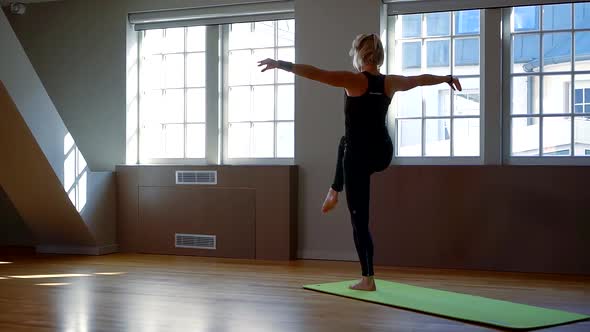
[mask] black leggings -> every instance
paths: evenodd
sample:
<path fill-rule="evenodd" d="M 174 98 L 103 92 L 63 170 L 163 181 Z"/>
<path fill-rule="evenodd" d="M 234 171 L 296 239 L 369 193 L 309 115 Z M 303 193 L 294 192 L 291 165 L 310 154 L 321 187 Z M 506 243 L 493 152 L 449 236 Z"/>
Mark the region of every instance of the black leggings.
<path fill-rule="evenodd" d="M 380 172 L 389 166 L 393 153 L 393 147 L 389 136 L 376 144 L 352 147 L 343 136 L 338 147 L 338 157 L 334 181 L 331 188 L 340 193 L 345 185 L 348 208 L 351 216 L 354 242 L 360 262 L 363 276 L 373 276 L 373 243 L 369 228 L 370 177 L 375 172 Z"/>

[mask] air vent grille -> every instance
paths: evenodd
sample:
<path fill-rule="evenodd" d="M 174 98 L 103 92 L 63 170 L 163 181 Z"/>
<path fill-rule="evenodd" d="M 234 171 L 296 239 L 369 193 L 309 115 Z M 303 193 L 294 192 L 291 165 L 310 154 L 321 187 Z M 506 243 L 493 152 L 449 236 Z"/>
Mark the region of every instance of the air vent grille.
<path fill-rule="evenodd" d="M 217 185 L 217 171 L 176 171 L 176 184 L 191 184 L 212 185 Z"/>
<path fill-rule="evenodd" d="M 210 235 L 186 234 L 175 234 L 175 247 L 178 248 L 206 249 L 211 250 L 216 250 L 216 236 Z"/>

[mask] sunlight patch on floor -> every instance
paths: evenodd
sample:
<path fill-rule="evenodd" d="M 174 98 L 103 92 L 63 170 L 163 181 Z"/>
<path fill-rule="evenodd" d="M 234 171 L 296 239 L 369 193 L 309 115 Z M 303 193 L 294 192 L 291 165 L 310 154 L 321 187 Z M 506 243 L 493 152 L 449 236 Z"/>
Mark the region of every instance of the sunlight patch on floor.
<path fill-rule="evenodd" d="M 39 283 L 34 285 L 41 286 L 62 286 L 69 285 L 72 283 Z"/>
<path fill-rule="evenodd" d="M 44 275 L 27 275 L 13 276 L 9 276 L 10 278 L 21 279 L 34 279 L 53 278 L 59 278 L 80 277 L 88 277 L 92 275 L 88 274 L 46 274 Z"/>

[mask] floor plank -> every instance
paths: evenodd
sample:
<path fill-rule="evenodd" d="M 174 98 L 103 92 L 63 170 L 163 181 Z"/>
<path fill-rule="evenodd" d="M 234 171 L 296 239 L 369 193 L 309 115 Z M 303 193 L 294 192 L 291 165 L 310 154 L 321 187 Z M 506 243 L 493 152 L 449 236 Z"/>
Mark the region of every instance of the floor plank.
<path fill-rule="evenodd" d="M 303 290 L 302 284 L 328 282 L 357 278 L 358 263 L 317 261 L 274 262 L 156 255 L 118 254 L 96 257 L 79 256 L 23 255 L 0 254 L 0 266 L 0 331 L 339 331 L 493 331 L 497 329 L 349 299 Z M 380 268 L 376 269 L 379 278 L 426 287 L 430 287 L 586 314 L 590 314 L 590 277 L 407 268 Z M 542 331 L 590 331 L 590 320 L 547 329 Z"/>

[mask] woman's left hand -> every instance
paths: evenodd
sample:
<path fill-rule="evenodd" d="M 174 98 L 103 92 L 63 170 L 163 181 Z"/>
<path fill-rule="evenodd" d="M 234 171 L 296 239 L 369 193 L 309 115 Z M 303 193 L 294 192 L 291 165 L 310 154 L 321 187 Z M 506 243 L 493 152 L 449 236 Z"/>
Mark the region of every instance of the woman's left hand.
<path fill-rule="evenodd" d="M 268 58 L 267 59 L 259 61 L 258 64 L 259 67 L 263 66 L 267 66 L 260 71 L 264 72 L 268 70 L 275 69 L 279 67 L 279 65 L 278 61 Z"/>
<path fill-rule="evenodd" d="M 462 88 L 458 78 L 452 76 L 452 78 L 451 82 L 447 82 L 453 90 L 463 91 L 462 90 Z"/>

